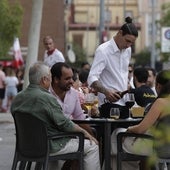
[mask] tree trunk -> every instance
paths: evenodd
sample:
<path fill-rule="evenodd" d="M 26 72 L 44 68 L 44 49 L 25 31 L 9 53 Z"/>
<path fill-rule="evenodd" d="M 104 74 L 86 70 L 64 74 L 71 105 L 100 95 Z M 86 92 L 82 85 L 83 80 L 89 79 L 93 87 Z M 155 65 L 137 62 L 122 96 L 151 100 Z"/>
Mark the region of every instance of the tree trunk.
<path fill-rule="evenodd" d="M 26 64 L 24 78 L 24 84 L 23 88 L 25 89 L 29 83 L 28 75 L 29 73 L 29 69 L 31 65 L 37 61 L 38 57 L 39 40 L 40 36 L 41 21 L 42 17 L 43 1 L 44 0 L 32 0 L 32 15 L 30 27 L 28 41 L 28 54 L 26 60 Z"/>

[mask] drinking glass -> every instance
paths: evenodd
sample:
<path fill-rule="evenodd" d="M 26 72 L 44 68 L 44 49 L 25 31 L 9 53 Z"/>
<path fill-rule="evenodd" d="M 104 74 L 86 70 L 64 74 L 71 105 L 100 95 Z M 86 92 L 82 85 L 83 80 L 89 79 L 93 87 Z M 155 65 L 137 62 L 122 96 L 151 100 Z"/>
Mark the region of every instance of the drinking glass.
<path fill-rule="evenodd" d="M 110 111 L 110 118 L 113 119 L 119 119 L 120 115 L 120 109 L 118 108 L 111 108 Z"/>
<path fill-rule="evenodd" d="M 129 110 L 129 117 L 126 119 L 132 119 L 131 116 L 131 109 L 132 107 L 135 103 L 135 98 L 133 93 L 128 93 L 126 96 L 126 102 L 125 103 Z"/>
<path fill-rule="evenodd" d="M 84 102 L 84 106 L 87 108 L 88 112 L 88 117 L 91 118 L 91 109 L 94 103 L 94 95 L 90 93 L 86 94 L 85 95 Z"/>

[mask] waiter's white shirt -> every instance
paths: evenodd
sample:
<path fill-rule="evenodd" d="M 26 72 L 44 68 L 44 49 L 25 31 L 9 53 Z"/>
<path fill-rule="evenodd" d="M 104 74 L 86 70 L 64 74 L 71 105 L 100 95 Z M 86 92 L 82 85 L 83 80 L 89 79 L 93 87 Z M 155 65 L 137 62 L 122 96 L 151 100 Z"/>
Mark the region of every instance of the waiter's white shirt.
<path fill-rule="evenodd" d="M 127 48 L 128 49 L 119 50 L 113 38 L 112 39 L 100 45 L 96 50 L 94 60 L 92 64 L 88 78 L 88 84 L 90 85 L 95 81 L 100 81 L 105 88 L 109 89 L 113 89 L 118 91 L 122 91 L 127 90 L 128 84 L 128 66 L 130 61 L 131 55 L 131 47 Z M 99 96 L 99 105 L 103 104 L 104 102 L 105 95 L 100 93 L 99 92 L 98 98 Z M 115 103 L 121 105 L 125 105 L 124 99 L 122 98 L 117 102 Z"/>

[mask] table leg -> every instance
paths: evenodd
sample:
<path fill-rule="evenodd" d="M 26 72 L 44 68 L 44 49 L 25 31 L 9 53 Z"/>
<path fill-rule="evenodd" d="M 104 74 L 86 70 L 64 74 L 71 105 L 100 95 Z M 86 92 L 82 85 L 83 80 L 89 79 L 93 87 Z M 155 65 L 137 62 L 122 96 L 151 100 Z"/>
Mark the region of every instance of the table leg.
<path fill-rule="evenodd" d="M 111 122 L 105 122 L 104 129 L 104 158 L 105 166 L 105 170 L 111 170 Z"/>

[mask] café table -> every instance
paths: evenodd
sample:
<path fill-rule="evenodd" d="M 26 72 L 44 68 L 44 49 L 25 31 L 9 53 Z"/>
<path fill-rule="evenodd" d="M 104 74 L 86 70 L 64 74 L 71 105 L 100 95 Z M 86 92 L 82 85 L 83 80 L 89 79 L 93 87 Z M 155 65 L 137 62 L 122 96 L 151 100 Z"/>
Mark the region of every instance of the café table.
<path fill-rule="evenodd" d="M 132 125 L 138 124 L 142 119 L 142 118 L 127 119 L 116 119 L 118 120 L 107 118 L 86 118 L 88 119 L 80 120 L 73 120 L 74 122 L 79 124 L 83 123 L 88 124 L 92 124 L 101 125 L 104 129 L 104 136 L 103 134 L 104 140 L 103 138 L 104 146 L 103 145 L 104 153 L 103 158 L 104 160 L 104 169 L 106 170 L 110 170 L 111 168 L 111 138 L 110 140 L 112 129 L 114 129 L 120 127 L 125 127 L 125 128 Z"/>

